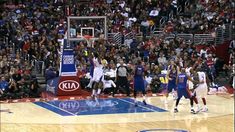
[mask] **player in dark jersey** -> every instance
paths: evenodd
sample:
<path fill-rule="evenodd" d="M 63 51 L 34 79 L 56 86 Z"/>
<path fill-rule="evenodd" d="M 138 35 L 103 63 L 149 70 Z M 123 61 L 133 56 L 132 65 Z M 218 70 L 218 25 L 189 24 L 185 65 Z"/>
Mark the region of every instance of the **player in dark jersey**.
<path fill-rule="evenodd" d="M 140 60 L 139 60 L 137 65 L 136 66 L 134 76 L 134 94 L 135 102 L 135 106 L 139 106 L 137 104 L 136 98 L 137 94 L 137 92 L 141 91 L 143 95 L 143 102 L 146 106 L 147 104 L 145 100 L 146 100 L 146 99 L 145 83 L 144 82 L 144 68 L 141 63 L 143 62 Z"/>
<path fill-rule="evenodd" d="M 90 74 L 91 78 L 93 77 L 94 69 L 95 66 L 94 65 L 93 58 L 94 56 L 92 52 L 89 57 L 90 67 Z M 90 79 L 90 81 L 88 85 L 85 87 L 90 89 L 91 88 L 92 88 L 93 81 L 94 80 Z"/>
<path fill-rule="evenodd" d="M 167 90 L 166 97 L 166 102 L 167 104 L 167 100 L 169 93 L 170 93 L 174 90 L 176 90 L 176 85 L 177 71 L 177 66 L 175 65 L 172 65 L 168 66 L 168 71 L 166 76 L 168 80 Z"/>
<path fill-rule="evenodd" d="M 188 88 L 187 83 L 188 80 L 192 81 L 194 83 L 198 83 L 198 82 L 193 80 L 192 78 L 187 75 L 184 68 L 182 68 L 180 73 L 177 76 L 176 81 L 177 87 L 177 91 L 178 97 L 176 101 L 176 105 L 174 111 L 175 113 L 178 112 L 178 107 L 177 109 L 180 100 L 183 95 L 185 98 L 189 98 L 190 100 L 191 109 L 191 113 L 197 113 L 194 111 L 193 104 L 193 99 L 191 93 Z"/>

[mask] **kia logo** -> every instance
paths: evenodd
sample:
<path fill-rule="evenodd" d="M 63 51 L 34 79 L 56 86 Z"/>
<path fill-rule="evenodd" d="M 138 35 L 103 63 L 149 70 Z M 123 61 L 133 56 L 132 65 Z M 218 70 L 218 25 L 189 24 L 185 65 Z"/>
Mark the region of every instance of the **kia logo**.
<path fill-rule="evenodd" d="M 80 85 L 79 84 L 79 83 L 73 80 L 64 80 L 66 81 L 62 81 L 59 85 L 59 88 L 63 91 L 74 91 L 78 89 Z"/>
<path fill-rule="evenodd" d="M 70 111 L 77 111 L 79 109 L 79 105 L 80 106 L 78 101 L 67 101 L 63 102 L 60 102 L 59 104 L 59 108 Z"/>

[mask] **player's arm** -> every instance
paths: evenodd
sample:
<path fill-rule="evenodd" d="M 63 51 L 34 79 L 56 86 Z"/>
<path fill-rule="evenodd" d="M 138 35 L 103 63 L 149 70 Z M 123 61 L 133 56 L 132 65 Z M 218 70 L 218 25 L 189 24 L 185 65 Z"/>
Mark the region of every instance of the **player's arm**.
<path fill-rule="evenodd" d="M 115 88 L 116 88 L 116 84 L 112 81 L 114 80 L 111 80 L 111 85 Z"/>
<path fill-rule="evenodd" d="M 142 68 L 142 77 L 144 81 L 145 79 L 145 74 L 146 76 L 145 70 L 146 69 Z"/>
<path fill-rule="evenodd" d="M 194 84 L 198 84 L 200 82 L 198 81 L 193 79 L 189 76 L 187 74 L 187 79 L 194 83 Z"/>
<path fill-rule="evenodd" d="M 0 87 L 0 94 L 3 94 L 3 91 Z"/>
<path fill-rule="evenodd" d="M 170 76 L 169 78 L 170 71 L 169 67 L 171 66 L 168 66 L 166 77 L 168 80 L 171 80 Z"/>
<path fill-rule="evenodd" d="M 178 66 L 176 66 L 177 74 L 180 73 L 180 67 Z"/>
<path fill-rule="evenodd" d="M 125 66 L 127 75 L 128 78 L 129 75 L 129 70 L 127 66 Z"/>
<path fill-rule="evenodd" d="M 117 82 L 118 76 L 118 71 L 120 66 L 118 67 L 117 68 L 116 73 L 115 82 Z"/>
<path fill-rule="evenodd" d="M 177 71 L 176 81 L 176 85 L 177 85 L 179 81 L 179 76 L 178 78 L 179 74 Z"/>
<path fill-rule="evenodd" d="M 208 87 L 209 85 L 210 84 L 208 75 L 205 73 L 206 81 Z"/>

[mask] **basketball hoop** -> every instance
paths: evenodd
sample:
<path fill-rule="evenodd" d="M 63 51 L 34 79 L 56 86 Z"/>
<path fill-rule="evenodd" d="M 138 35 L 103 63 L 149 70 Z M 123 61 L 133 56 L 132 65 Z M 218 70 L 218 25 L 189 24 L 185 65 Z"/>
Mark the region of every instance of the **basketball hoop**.
<path fill-rule="evenodd" d="M 92 43 L 93 39 L 92 41 L 93 36 L 89 35 L 83 35 L 85 36 L 77 35 L 77 38 L 80 38 L 82 41 L 82 39 L 86 41 L 88 45 L 89 46 L 93 47 L 93 41 Z"/>
<path fill-rule="evenodd" d="M 92 36 L 88 35 L 84 35 L 83 37 L 89 41 L 92 37 L 93 38 Z"/>

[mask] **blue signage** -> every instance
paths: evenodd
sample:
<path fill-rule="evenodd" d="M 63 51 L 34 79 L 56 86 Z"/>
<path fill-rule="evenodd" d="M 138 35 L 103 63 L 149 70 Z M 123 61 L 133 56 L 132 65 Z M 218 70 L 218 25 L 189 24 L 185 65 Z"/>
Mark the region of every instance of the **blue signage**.
<path fill-rule="evenodd" d="M 71 45 L 70 45 L 66 42 L 68 41 L 64 39 L 62 54 L 61 59 L 61 66 L 60 70 L 61 70 L 60 72 L 63 77 L 63 75 L 70 76 L 75 76 L 76 74 L 76 69 L 75 62 L 74 53 L 72 48 Z"/>

